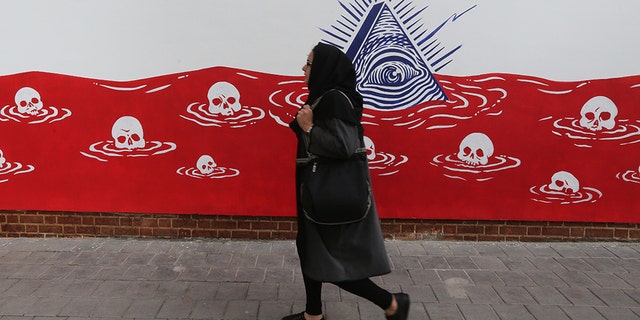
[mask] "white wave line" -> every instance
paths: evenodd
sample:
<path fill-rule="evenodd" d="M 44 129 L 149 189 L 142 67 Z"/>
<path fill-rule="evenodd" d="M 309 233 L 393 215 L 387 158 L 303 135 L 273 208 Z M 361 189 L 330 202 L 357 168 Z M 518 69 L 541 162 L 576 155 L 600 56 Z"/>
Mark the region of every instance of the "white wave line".
<path fill-rule="evenodd" d="M 453 93 L 454 97 L 455 96 L 462 101 L 463 101 L 463 104 L 459 106 L 455 106 L 453 107 L 454 109 L 463 108 L 467 108 L 469 106 L 469 102 L 464 96 Z"/>
<path fill-rule="evenodd" d="M 149 90 L 144 93 L 152 93 L 163 90 L 171 86 L 171 84 L 166 84 L 168 85 L 161 86 L 154 89 Z"/>
<path fill-rule="evenodd" d="M 574 90 L 557 91 L 552 91 L 548 90 L 538 89 L 538 91 L 549 94 L 565 94 L 570 93 Z"/>
<path fill-rule="evenodd" d="M 636 84 L 629 87 L 632 89 L 640 87 L 640 84 Z"/>
<path fill-rule="evenodd" d="M 441 104 L 437 104 L 439 105 L 436 105 L 424 107 L 418 110 L 417 113 L 422 113 L 420 112 L 426 111 L 431 109 L 440 108 L 445 108 L 448 106 Z"/>
<path fill-rule="evenodd" d="M 31 165 L 27 165 L 28 169 L 20 171 L 18 171 L 14 173 L 15 175 L 31 172 L 35 170 L 35 167 Z"/>
<path fill-rule="evenodd" d="M 277 123 L 283 126 L 288 127 L 288 124 L 283 121 L 282 120 L 281 118 L 275 115 L 269 110 L 269 114 L 276 122 Z"/>
<path fill-rule="evenodd" d="M 409 129 L 414 129 L 419 127 L 423 125 L 426 121 L 427 120 L 422 120 L 422 121 L 413 126 L 409 127 Z"/>
<path fill-rule="evenodd" d="M 98 161 L 107 162 L 108 160 L 100 158 L 94 155 L 86 153 L 81 151 L 80 153 L 85 156 L 91 158 L 98 160 Z"/>
<path fill-rule="evenodd" d="M 633 141 L 621 143 L 619 144 L 622 145 L 627 145 L 634 144 L 640 142 L 640 140 L 635 140 Z"/>
<path fill-rule="evenodd" d="M 71 116 L 72 112 L 68 109 L 64 108 L 61 108 L 66 112 L 64 113 L 66 114 L 59 118 L 51 120 L 50 124 L 51 123 L 56 122 L 64 119 Z"/>
<path fill-rule="evenodd" d="M 170 146 L 169 147 L 169 149 L 163 150 L 158 151 L 153 153 L 152 155 L 155 155 L 167 153 L 172 151 L 176 150 L 177 145 L 175 143 L 169 142 L 165 142 L 162 144 Z"/>
<path fill-rule="evenodd" d="M 221 125 L 214 123 L 203 123 L 197 120 L 190 118 L 187 117 L 183 115 L 181 115 L 179 116 L 185 119 L 196 123 L 202 126 L 212 126 L 221 127 Z"/>
<path fill-rule="evenodd" d="M 521 82 L 525 82 L 535 84 L 546 86 L 550 86 L 548 84 L 534 80 L 526 79 L 517 79 L 517 81 Z"/>
<path fill-rule="evenodd" d="M 17 122 L 19 122 L 21 121 L 10 116 L 4 112 L 6 108 L 13 109 L 8 105 L 4 107 L 3 107 L 1 111 L 0 112 L 1 114 L 11 120 L 13 120 Z M 2 121 L 7 121 L 4 119 L 2 119 Z M 11 112 L 11 110 L 8 111 Z"/>
<path fill-rule="evenodd" d="M 431 116 L 430 115 L 429 119 L 438 118 L 450 118 L 460 120 L 465 120 L 473 118 L 469 116 L 459 116 L 447 114 L 436 114 Z"/>
<path fill-rule="evenodd" d="M 471 96 L 475 96 L 480 98 L 483 101 L 482 104 L 478 105 L 477 108 L 481 108 L 486 105 L 488 101 L 486 97 L 480 94 L 473 93 L 469 92 L 462 92 L 464 93 Z"/>
<path fill-rule="evenodd" d="M 502 96 L 500 99 L 503 99 L 507 97 L 507 91 L 505 89 L 499 88 L 490 88 L 492 89 L 488 89 L 488 91 L 497 91 L 502 92 L 503 95 Z"/>
<path fill-rule="evenodd" d="M 269 95 L 269 99 L 268 97 L 270 103 L 278 107 L 282 107 L 283 106 L 279 104 L 274 101 L 273 97 L 279 93 L 283 91 L 282 90 L 278 90 Z"/>
<path fill-rule="evenodd" d="M 295 93 L 293 92 L 290 93 L 285 96 L 285 101 L 291 106 L 300 107 L 298 106 L 292 101 L 291 96 Z"/>
<path fill-rule="evenodd" d="M 143 85 L 136 87 L 121 87 L 111 86 L 103 84 L 97 84 L 100 86 L 109 89 L 120 91 L 133 91 L 141 89 L 146 87 L 148 85 Z"/>
<path fill-rule="evenodd" d="M 553 118 L 553 116 L 547 116 L 549 117 L 542 118 L 537 121 L 544 121 L 549 120 Z"/>
<path fill-rule="evenodd" d="M 279 82 L 278 85 L 292 84 L 295 83 L 304 83 L 304 81 L 302 80 L 289 80 L 287 81 Z"/>
<path fill-rule="evenodd" d="M 477 82 L 483 82 L 493 80 L 500 80 L 504 81 L 505 79 L 506 78 L 495 76 L 485 78 L 481 79 L 474 80 Z"/>
<path fill-rule="evenodd" d="M 463 88 L 474 89 L 482 89 L 481 87 L 477 86 L 469 85 L 465 85 L 458 83 L 457 84 L 457 85 Z"/>
<path fill-rule="evenodd" d="M 255 79 L 259 79 L 257 78 L 259 77 L 251 75 L 239 72 L 235 73 L 237 74 L 251 79 L 257 80 Z"/>
<path fill-rule="evenodd" d="M 431 126 L 426 128 L 426 130 L 444 129 L 452 128 L 457 126 L 457 124 L 453 124 L 451 125 L 445 125 Z"/>
<path fill-rule="evenodd" d="M 463 180 L 463 181 L 467 181 L 466 179 L 462 177 L 449 175 L 445 174 L 443 174 L 444 176 L 449 178 Z"/>
<path fill-rule="evenodd" d="M 408 162 L 408 157 L 404 155 L 399 156 L 403 159 L 403 160 L 395 164 L 394 166 L 398 166 L 404 163 Z"/>
<path fill-rule="evenodd" d="M 423 122 L 427 120 L 418 119 L 414 119 L 414 120 L 406 122 L 398 123 L 395 125 L 399 126 L 403 126 L 412 124 L 418 122 L 422 120 Z"/>

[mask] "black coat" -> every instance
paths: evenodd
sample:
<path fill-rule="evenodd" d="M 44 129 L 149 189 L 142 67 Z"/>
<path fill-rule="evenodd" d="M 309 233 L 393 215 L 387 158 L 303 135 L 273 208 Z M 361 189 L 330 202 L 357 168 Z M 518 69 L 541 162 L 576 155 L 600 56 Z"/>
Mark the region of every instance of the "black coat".
<path fill-rule="evenodd" d="M 303 177 L 302 163 L 296 166 L 296 198 L 298 226 L 298 232 L 296 243 L 303 273 L 314 280 L 328 282 L 358 280 L 389 273 L 390 267 L 378 216 L 374 200 L 366 218 L 358 222 L 342 225 L 321 225 L 308 220 L 303 213 L 300 202 L 299 192 Z M 340 119 L 329 117 L 314 117 L 314 126 L 309 137 L 309 152 L 319 156 L 338 158 L 347 158 L 356 148 L 364 146 L 361 126 Z M 322 114 L 322 109 L 351 108 L 349 101 L 338 91 L 330 91 L 321 100 L 314 110 L 314 114 Z M 298 138 L 297 159 L 308 157 L 304 139 L 305 134 L 294 120 L 290 125 Z"/>

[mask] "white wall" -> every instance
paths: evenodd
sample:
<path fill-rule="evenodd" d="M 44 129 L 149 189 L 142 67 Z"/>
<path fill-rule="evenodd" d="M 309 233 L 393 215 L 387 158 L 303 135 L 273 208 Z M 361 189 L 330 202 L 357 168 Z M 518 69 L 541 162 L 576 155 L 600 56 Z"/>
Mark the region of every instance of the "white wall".
<path fill-rule="evenodd" d="M 0 63 L 0 75 L 31 71 L 44 71 L 102 79 L 131 80 L 216 66 L 226 66 L 284 75 L 299 75 L 301 66 L 313 44 L 326 36 L 318 28 L 329 28 L 343 12 L 336 0 L 309 1 L 289 0 L 0 0 L 3 16 L 0 20 L 0 41 L 2 48 Z M 476 8 L 470 11 L 438 33 L 438 38 L 450 49 L 462 43 L 463 48 L 453 55 L 454 61 L 438 73 L 460 75 L 500 72 L 523 74 L 558 80 L 573 80 L 614 77 L 640 74 L 640 43 L 640 20 L 635 17 L 640 11 L 640 0 L 479 0 L 475 1 L 413 0 L 417 6 L 430 5 L 422 14 L 425 25 L 433 27 L 453 14 L 477 4 Z M 356 0 L 341 0 L 347 4 Z"/>

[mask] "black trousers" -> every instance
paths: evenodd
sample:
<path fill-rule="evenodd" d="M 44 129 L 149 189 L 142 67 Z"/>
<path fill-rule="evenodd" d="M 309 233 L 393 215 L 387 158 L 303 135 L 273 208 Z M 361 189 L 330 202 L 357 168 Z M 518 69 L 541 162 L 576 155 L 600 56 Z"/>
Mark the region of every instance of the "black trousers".
<path fill-rule="evenodd" d="M 332 283 L 346 291 L 366 299 L 372 302 L 384 310 L 390 307 L 392 302 L 392 294 L 379 286 L 369 279 L 361 279 L 363 280 L 336 282 Z M 322 302 L 321 298 L 322 282 L 314 280 L 304 275 L 303 276 L 306 294 L 306 312 L 310 315 L 318 315 L 322 314 Z"/>

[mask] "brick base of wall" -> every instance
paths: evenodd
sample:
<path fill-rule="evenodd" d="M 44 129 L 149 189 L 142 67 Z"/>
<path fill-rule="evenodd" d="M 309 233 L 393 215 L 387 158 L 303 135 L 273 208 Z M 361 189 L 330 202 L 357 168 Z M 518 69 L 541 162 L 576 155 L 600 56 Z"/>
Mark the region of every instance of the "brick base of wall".
<path fill-rule="evenodd" d="M 295 217 L 264 217 L 154 214 L 94 213 L 12 211 L 0 211 L 0 237 L 125 237 L 148 238 L 219 238 L 242 239 L 295 239 L 297 226 Z M 640 224 L 507 221 L 469 221 L 447 220 L 381 219 L 382 231 L 387 239 L 420 239 L 477 241 L 640 241 Z"/>

